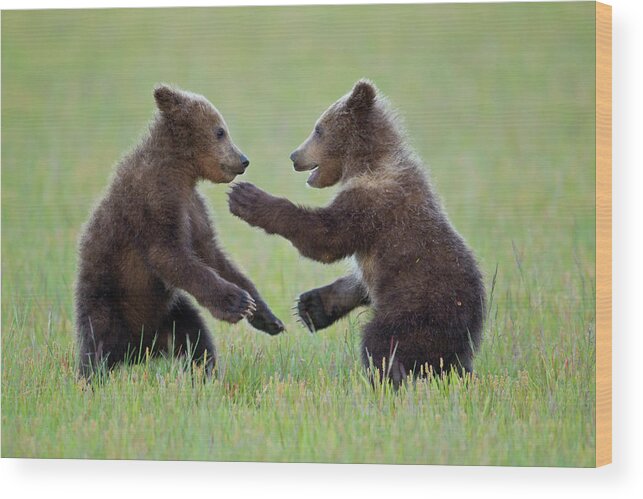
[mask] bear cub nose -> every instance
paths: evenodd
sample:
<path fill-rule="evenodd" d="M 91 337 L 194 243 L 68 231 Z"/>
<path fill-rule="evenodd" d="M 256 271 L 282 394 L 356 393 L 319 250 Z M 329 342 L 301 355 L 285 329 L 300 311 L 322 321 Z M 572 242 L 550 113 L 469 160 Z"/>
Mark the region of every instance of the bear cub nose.
<path fill-rule="evenodd" d="M 297 151 L 293 151 L 290 156 L 290 160 L 293 162 L 297 161 L 296 160 L 297 155 Z"/>
<path fill-rule="evenodd" d="M 242 165 L 244 169 L 248 167 L 250 163 L 249 159 L 243 154 L 240 155 L 240 160 Z"/>

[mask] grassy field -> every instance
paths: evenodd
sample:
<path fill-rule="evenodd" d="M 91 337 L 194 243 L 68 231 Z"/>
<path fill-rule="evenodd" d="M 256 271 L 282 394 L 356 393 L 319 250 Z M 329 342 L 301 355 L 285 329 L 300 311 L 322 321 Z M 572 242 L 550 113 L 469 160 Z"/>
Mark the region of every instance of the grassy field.
<path fill-rule="evenodd" d="M 595 336 L 594 70 L 594 11 L 592 3 L 469 5 L 53 11 L 2 12 L 2 457 L 95 458 L 586 466 L 594 465 Z M 74 378 L 73 301 L 77 235 L 121 154 L 136 142 L 154 111 L 151 90 L 161 80 L 207 95 L 226 117 L 235 141 L 253 161 L 244 179 L 298 202 L 319 205 L 330 200 L 334 192 L 305 189 L 306 175 L 293 172 L 287 156 L 307 135 L 318 114 L 363 76 L 373 79 L 403 113 L 412 143 L 427 163 L 452 220 L 474 249 L 484 270 L 489 290 L 495 274 L 496 284 L 472 383 L 424 381 L 394 393 L 384 388 L 370 389 L 359 363 L 359 329 L 369 312 L 361 311 L 316 336 L 307 333 L 289 314 L 296 295 L 344 273 L 345 265 L 324 266 L 304 259 L 286 242 L 252 229 L 228 214 L 223 186 L 204 185 L 224 246 L 246 270 L 289 330 L 274 339 L 247 326 L 210 322 L 220 354 L 218 379 L 194 385 L 178 361 L 160 359 L 114 371 L 106 384 L 89 391 Z"/>

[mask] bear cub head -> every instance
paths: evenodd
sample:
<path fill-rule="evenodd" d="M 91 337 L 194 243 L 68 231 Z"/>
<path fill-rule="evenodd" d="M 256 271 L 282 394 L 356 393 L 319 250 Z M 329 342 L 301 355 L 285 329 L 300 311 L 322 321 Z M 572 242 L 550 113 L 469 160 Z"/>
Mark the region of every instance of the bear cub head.
<path fill-rule="evenodd" d="M 320 188 L 328 187 L 357 175 L 377 169 L 384 155 L 391 154 L 394 148 L 400 144 L 401 138 L 397 121 L 386 100 L 369 80 L 362 79 L 355 84 L 351 92 L 342 97 L 328 108 L 317 121 L 310 135 L 290 156 L 296 171 L 311 171 L 307 182 L 311 187 Z"/>
<path fill-rule="evenodd" d="M 171 154 L 191 164 L 195 169 L 196 176 L 217 183 L 229 183 L 238 175 L 243 174 L 249 164 L 249 160 L 232 141 L 227 125 L 219 112 L 205 97 L 161 84 L 154 89 L 154 96 L 159 112 L 155 126 L 164 132 L 163 139 L 170 142 Z"/>

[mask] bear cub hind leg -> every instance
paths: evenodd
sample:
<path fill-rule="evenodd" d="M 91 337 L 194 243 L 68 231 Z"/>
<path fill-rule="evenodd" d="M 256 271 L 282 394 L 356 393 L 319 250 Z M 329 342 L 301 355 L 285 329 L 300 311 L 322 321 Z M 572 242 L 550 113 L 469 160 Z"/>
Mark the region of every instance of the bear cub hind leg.
<path fill-rule="evenodd" d="M 95 301 L 87 300 L 88 307 L 78 306 L 77 329 L 77 345 L 79 357 L 78 370 L 78 375 L 88 381 L 100 378 L 116 365 L 125 362 L 135 361 L 139 358 L 141 350 L 152 348 L 154 335 L 146 335 L 142 329 L 137 336 L 132 333 L 130 327 L 120 311 L 99 300 Z"/>
<path fill-rule="evenodd" d="M 187 356 L 190 362 L 205 363 L 205 372 L 208 377 L 212 376 L 216 361 L 216 350 L 209 331 L 198 311 L 184 295 L 176 301 L 165 319 L 161 331 L 162 337 L 160 341 L 165 351 L 176 356 Z"/>

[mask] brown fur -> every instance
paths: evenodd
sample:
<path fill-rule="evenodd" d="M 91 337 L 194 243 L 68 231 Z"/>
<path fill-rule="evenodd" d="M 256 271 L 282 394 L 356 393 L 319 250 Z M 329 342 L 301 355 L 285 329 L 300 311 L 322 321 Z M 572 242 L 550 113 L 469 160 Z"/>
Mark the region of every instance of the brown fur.
<path fill-rule="evenodd" d="M 364 365 L 372 364 L 390 377 L 396 386 L 409 374 L 442 373 L 455 368 L 459 373 L 472 371 L 474 353 L 480 344 L 485 304 L 485 290 L 475 258 L 463 239 L 451 225 L 426 176 L 421 162 L 409 148 L 399 125 L 387 102 L 369 81 L 359 81 L 349 94 L 332 105 L 319 119 L 311 135 L 291 156 L 296 171 L 313 170 L 307 182 L 315 188 L 341 183 L 340 191 L 328 206 L 321 208 L 305 208 L 269 194 L 248 183 L 234 185 L 229 201 L 231 211 L 252 225 L 287 238 L 305 256 L 327 264 L 353 255 L 357 266 L 355 273 L 332 284 L 301 294 L 298 305 L 300 317 L 311 330 L 323 329 L 359 305 L 370 304 L 375 314 L 363 331 L 362 353 Z"/>
<path fill-rule="evenodd" d="M 231 141 L 223 117 L 204 97 L 164 86 L 155 88 L 155 98 L 159 111 L 142 141 L 133 151 L 122 159 L 106 194 L 94 211 L 80 238 L 79 272 L 76 287 L 76 320 L 80 374 L 89 378 L 99 366 L 111 367 L 129 358 L 134 361 L 148 350 L 153 353 L 191 354 L 196 361 L 207 357 L 207 371 L 211 373 L 215 360 L 215 349 L 204 321 L 185 293 L 189 293 L 216 318 L 234 323 L 248 316 L 255 327 L 277 335 L 284 326 L 271 312 L 251 282 L 232 264 L 219 247 L 205 201 L 196 190 L 197 181 L 204 179 L 217 183 L 228 182 L 247 168 L 248 160 Z"/>

